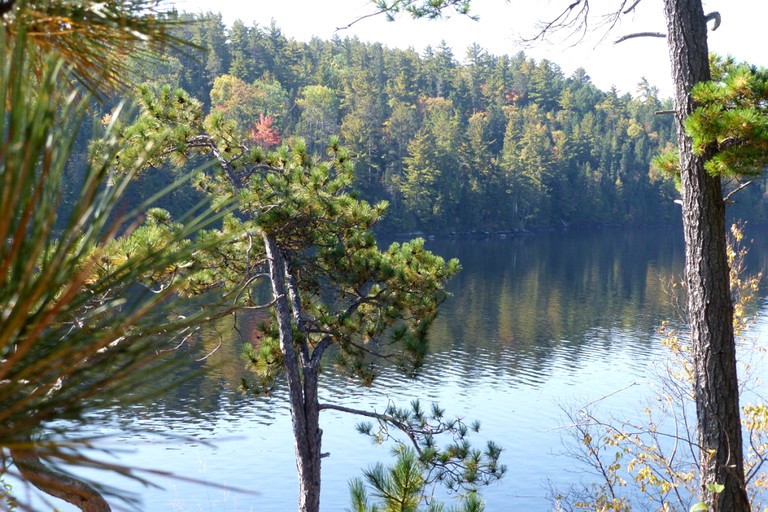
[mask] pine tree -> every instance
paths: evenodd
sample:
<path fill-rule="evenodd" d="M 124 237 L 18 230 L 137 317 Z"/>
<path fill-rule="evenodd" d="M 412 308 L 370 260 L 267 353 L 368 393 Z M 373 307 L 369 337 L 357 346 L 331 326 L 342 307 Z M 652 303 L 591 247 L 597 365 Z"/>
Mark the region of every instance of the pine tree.
<path fill-rule="evenodd" d="M 2 471 L 85 510 L 100 512 L 111 510 L 104 496 L 111 492 L 97 481 L 74 476 L 62 466 L 114 471 L 144 482 L 137 470 L 92 458 L 93 433 L 87 416 L 130 396 L 140 396 L 144 384 L 169 370 L 168 359 L 158 355 L 157 348 L 220 309 L 214 299 L 205 312 L 184 318 L 172 313 L 178 302 L 174 270 L 204 246 L 190 240 L 194 232 L 212 220 L 205 215 L 172 225 L 148 224 L 143 229 L 131 230 L 150 203 L 119 215 L 126 187 L 140 166 L 153 155 L 151 147 L 140 148 L 131 156 L 118 154 L 111 122 L 101 142 L 102 155 L 82 166 L 82 183 L 67 210 L 62 208 L 63 186 L 80 125 L 87 112 L 87 95 L 73 95 L 70 78 L 91 86 L 93 68 L 108 67 L 115 55 L 108 41 L 120 34 L 101 34 L 98 22 L 88 28 L 108 38 L 98 52 L 77 56 L 68 76 L 66 63 L 47 45 L 27 38 L 24 22 L 41 11 L 20 2 L 0 30 L 0 103 L 5 107 L 0 129 L 0 277 L 0 442 L 13 462 Z M 63 16 L 72 8 L 72 19 L 88 25 L 74 5 L 45 5 Z M 25 491 L 0 505 L 28 508 Z M 125 173 L 119 177 L 112 173 L 112 163 L 120 157 Z M 69 41 L 59 41 L 61 53 L 70 52 Z M 113 25 L 111 29 L 121 33 L 126 25 Z M 127 11 L 122 21 L 130 26 L 131 18 Z M 75 44 L 97 44 L 97 40 Z"/>
<path fill-rule="evenodd" d="M 213 156 L 218 165 L 215 172 L 197 177 L 196 185 L 211 194 L 214 204 L 236 199 L 238 214 L 227 217 L 222 230 L 204 233 L 200 238 L 231 241 L 217 244 L 215 253 L 198 252 L 195 267 L 203 270 L 187 278 L 189 291 L 196 292 L 212 286 L 228 285 L 243 306 L 259 307 L 249 290 L 265 274 L 272 291 L 273 320 L 265 327 L 267 334 L 248 358 L 266 384 L 282 374 L 287 380 L 300 486 L 299 511 L 317 511 L 319 506 L 321 446 L 320 411 L 326 409 L 351 410 L 319 402 L 318 391 L 321 363 L 335 346 L 336 364 L 366 384 L 376 377 L 376 362 L 383 358 L 409 371 L 421 365 L 428 347 L 427 331 L 445 297 L 444 282 L 458 270 L 458 261 L 447 262 L 425 250 L 421 239 L 379 250 L 371 230 L 386 210 L 386 204 L 371 205 L 354 197 L 349 190 L 352 180 L 352 163 L 347 152 L 332 140 L 326 160 L 314 160 L 300 139 L 269 154 L 243 144 L 232 124 L 216 114 L 203 121 L 199 105 L 183 92 L 164 88 L 156 95 L 146 87 L 142 96 L 142 112 L 135 123 L 122 129 L 123 150 L 129 154 L 146 143 L 146 137 L 164 141 L 164 153 L 178 162 L 199 154 Z M 419 426 L 393 414 L 374 417 L 416 435 Z M 461 465 L 464 461 L 449 454 L 442 462 Z M 497 471 L 498 451 L 488 452 Z"/>

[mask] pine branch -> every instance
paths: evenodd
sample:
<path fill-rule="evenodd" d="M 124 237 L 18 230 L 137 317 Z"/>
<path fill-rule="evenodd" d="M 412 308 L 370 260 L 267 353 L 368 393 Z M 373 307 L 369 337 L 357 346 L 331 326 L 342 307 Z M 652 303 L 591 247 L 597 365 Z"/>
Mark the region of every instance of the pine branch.
<path fill-rule="evenodd" d="M 334 30 L 337 32 L 351 28 L 354 25 L 366 19 L 378 16 L 384 14 L 385 14 L 389 11 L 385 9 L 380 9 L 380 10 L 360 16 L 352 21 L 346 25 L 338 27 Z"/>
<path fill-rule="evenodd" d="M 392 439 L 388 427 L 392 426 L 406 435 L 418 454 L 420 462 L 426 470 L 425 482 L 429 484 L 441 482 L 451 490 L 465 489 L 471 490 L 481 485 L 486 485 L 501 478 L 507 469 L 497 463 L 502 450 L 492 442 L 489 442 L 485 453 L 472 449 L 466 437 L 470 430 L 475 432 L 479 431 L 479 423 L 468 426 L 459 418 L 452 420 L 446 420 L 442 409 L 438 405 L 433 403 L 429 414 L 422 410 L 419 400 L 411 402 L 411 409 L 399 409 L 392 404 L 388 405 L 385 414 L 330 404 L 321 404 L 319 408 L 333 410 L 375 419 L 379 422 L 379 433 L 372 433 L 372 424 L 359 424 L 358 429 L 361 433 L 372 436 L 379 442 L 385 439 Z M 442 435 L 449 435 L 452 441 L 442 450 L 436 446 L 435 438 Z"/>

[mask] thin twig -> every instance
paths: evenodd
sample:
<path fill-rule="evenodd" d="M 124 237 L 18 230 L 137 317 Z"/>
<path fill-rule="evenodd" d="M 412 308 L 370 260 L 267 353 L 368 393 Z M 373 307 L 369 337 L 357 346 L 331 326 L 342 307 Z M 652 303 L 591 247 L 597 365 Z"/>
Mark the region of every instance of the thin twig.
<path fill-rule="evenodd" d="M 378 16 L 388 11 L 382 9 L 381 10 L 363 15 L 357 18 L 348 24 L 344 26 L 338 27 L 337 26 L 335 30 L 336 32 L 348 29 L 359 22 L 372 17 Z"/>
<path fill-rule="evenodd" d="M 603 396 L 603 397 L 597 399 L 583 406 L 581 409 L 583 411 L 595 404 L 624 391 L 632 387 L 636 386 L 640 384 L 638 381 L 635 381 L 622 388 L 616 390 Z M 590 416 L 592 415 L 587 415 Z"/>

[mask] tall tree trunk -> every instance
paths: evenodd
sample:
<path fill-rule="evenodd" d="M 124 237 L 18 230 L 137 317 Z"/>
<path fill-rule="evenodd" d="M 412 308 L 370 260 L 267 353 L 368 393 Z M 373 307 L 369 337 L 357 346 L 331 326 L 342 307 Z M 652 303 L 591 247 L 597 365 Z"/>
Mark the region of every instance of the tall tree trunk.
<path fill-rule="evenodd" d="M 686 249 L 685 281 L 687 287 L 689 320 L 691 328 L 694 371 L 694 388 L 697 416 L 701 485 L 710 511 L 747 512 L 750 508 L 745 487 L 738 387 L 733 326 L 733 306 L 731 301 L 726 246 L 725 211 L 720 178 L 709 176 L 703 165 L 711 154 L 693 155 L 692 141 L 685 133 L 683 123 L 694 107 L 690 92 L 696 83 L 710 79 L 707 40 L 707 28 L 701 0 L 665 0 L 669 50 L 675 87 L 676 117 L 681 167 L 684 230 Z M 724 484 L 724 491 L 717 496 L 705 488 L 708 483 Z"/>
<path fill-rule="evenodd" d="M 307 353 L 297 352 L 293 333 L 291 299 L 286 283 L 288 264 L 273 235 L 263 234 L 275 304 L 284 369 L 289 391 L 289 397 L 299 482 L 299 512 L 319 512 L 321 477 L 320 471 L 321 445 L 321 431 L 319 426 L 318 377 L 318 365 L 313 364 Z"/>

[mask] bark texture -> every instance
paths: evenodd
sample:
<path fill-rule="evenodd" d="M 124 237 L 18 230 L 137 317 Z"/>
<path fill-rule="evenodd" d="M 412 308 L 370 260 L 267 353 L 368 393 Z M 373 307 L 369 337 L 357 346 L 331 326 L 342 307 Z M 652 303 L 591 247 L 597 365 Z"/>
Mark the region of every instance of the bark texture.
<path fill-rule="evenodd" d="M 263 238 L 265 245 L 274 297 L 283 363 L 289 391 L 289 399 L 299 481 L 299 512 L 319 512 L 320 505 L 321 469 L 321 438 L 322 432 L 319 426 L 318 376 L 319 366 L 319 356 L 311 358 L 306 343 L 296 343 L 293 333 L 293 325 L 301 326 L 301 312 L 294 278 L 290 271 L 290 263 L 282 252 L 274 236 L 264 233 Z"/>
<path fill-rule="evenodd" d="M 680 152 L 684 230 L 686 250 L 685 282 L 687 287 L 689 324 L 691 328 L 694 369 L 694 389 L 697 417 L 701 483 L 709 511 L 746 512 L 750 510 L 745 484 L 742 448 L 742 441 L 733 320 L 726 247 L 725 211 L 720 178 L 710 176 L 703 167 L 714 148 L 704 155 L 694 156 L 691 139 L 685 134 L 684 121 L 695 107 L 690 92 L 696 83 L 710 79 L 706 21 L 701 0 L 665 0 L 668 43 L 675 87 L 676 119 Z M 726 488 L 718 495 L 706 490 L 706 483 L 722 483 Z"/>

